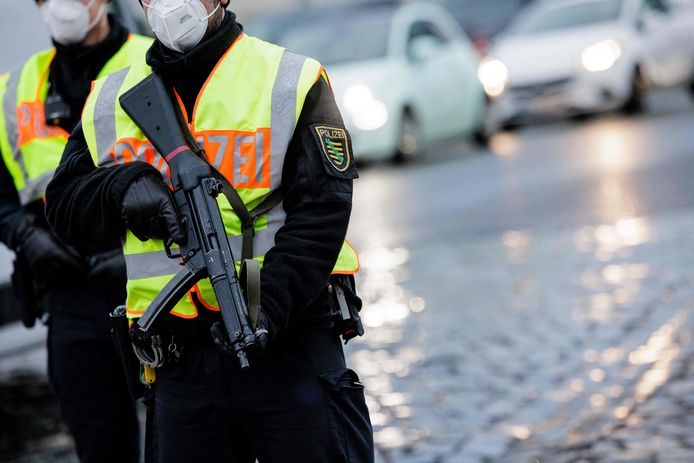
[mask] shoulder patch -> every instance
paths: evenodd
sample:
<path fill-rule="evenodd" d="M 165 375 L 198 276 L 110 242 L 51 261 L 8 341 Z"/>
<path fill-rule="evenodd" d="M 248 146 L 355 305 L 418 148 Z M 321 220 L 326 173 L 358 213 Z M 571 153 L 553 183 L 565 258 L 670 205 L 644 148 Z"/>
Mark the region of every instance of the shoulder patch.
<path fill-rule="evenodd" d="M 356 170 L 353 157 L 351 142 L 347 130 L 344 128 L 321 124 L 315 124 L 311 126 L 315 138 L 321 151 L 324 165 L 329 174 L 339 178 L 350 179 L 357 178 Z"/>

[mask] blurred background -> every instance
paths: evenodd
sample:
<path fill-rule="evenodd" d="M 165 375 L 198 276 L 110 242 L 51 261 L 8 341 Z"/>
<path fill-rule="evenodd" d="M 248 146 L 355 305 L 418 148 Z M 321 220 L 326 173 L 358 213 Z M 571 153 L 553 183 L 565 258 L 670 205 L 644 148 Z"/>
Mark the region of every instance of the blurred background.
<path fill-rule="evenodd" d="M 366 1 L 232 0 L 231 6 L 248 33 L 321 60 L 328 71 L 360 164 L 350 238 L 361 254 L 360 291 L 367 336 L 347 346 L 350 359 L 366 385 L 380 463 L 525 462 L 694 462 L 694 264 L 694 0 L 441 0 L 425 2 Z M 9 284 L 12 255 L 0 250 L 0 460 L 12 462 L 75 462 L 70 443 L 59 420 L 45 380 L 45 328 L 21 328 Z M 17 67 L 33 52 L 49 44 L 32 1 L 0 0 L 0 73 Z M 113 1 L 113 6 L 134 31 L 146 31 L 136 0 Z"/>

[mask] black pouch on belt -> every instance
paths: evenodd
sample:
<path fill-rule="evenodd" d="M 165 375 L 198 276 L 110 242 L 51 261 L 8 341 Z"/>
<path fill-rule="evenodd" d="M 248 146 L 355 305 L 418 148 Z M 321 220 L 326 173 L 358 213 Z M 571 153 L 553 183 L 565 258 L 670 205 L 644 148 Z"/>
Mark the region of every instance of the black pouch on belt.
<path fill-rule="evenodd" d="M 342 337 L 345 343 L 358 336 L 363 336 L 365 331 L 359 313 L 362 307 L 362 301 L 356 294 L 354 277 L 351 275 L 332 275 L 328 287 L 329 303 L 331 311 L 334 328 Z"/>
<path fill-rule="evenodd" d="M 135 400 L 142 398 L 145 392 L 145 388 L 140 379 L 140 363 L 135 354 L 133 349 L 129 332 L 129 325 L 125 307 L 120 305 L 114 312 L 110 314 L 109 320 L 110 326 L 110 331 L 114 345 L 123 367 L 128 388 L 131 395 Z"/>

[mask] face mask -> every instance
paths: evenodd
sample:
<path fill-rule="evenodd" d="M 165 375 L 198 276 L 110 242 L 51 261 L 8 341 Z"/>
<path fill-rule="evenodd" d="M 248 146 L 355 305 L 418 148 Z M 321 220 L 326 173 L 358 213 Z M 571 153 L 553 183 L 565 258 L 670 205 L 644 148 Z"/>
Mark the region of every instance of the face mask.
<path fill-rule="evenodd" d="M 201 42 L 208 28 L 208 20 L 219 10 L 220 4 L 209 14 L 200 0 L 151 0 L 145 5 L 148 7 L 147 18 L 149 24 L 157 38 L 163 45 L 170 49 L 181 53 L 191 49 Z"/>
<path fill-rule="evenodd" d="M 96 0 L 91 0 L 86 6 L 77 0 L 47 0 L 40 8 L 43 21 L 51 36 L 57 42 L 64 45 L 69 45 L 79 43 L 83 41 L 91 29 L 99 22 L 106 11 L 106 4 L 102 5 L 98 13 L 92 22 L 89 21 L 89 10 Z"/>

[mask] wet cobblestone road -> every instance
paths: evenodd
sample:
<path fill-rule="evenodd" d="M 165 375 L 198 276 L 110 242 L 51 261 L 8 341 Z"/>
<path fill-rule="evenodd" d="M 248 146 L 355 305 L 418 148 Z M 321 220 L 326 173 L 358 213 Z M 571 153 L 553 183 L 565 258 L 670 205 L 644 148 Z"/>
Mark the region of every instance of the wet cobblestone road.
<path fill-rule="evenodd" d="M 694 229 L 694 154 L 685 128 L 694 122 L 689 101 L 663 99 L 651 102 L 655 115 L 631 120 L 608 118 L 580 126 L 565 124 L 537 128 L 498 140 L 495 159 L 475 156 L 463 167 L 458 159 L 392 174 L 384 169 L 366 173 L 361 180 L 360 202 L 355 206 L 357 245 L 364 249 L 360 291 L 367 301 L 363 319 L 370 329 L 366 337 L 350 347 L 350 355 L 368 390 L 380 463 L 591 463 L 694 463 L 694 274 L 692 233 Z M 369 228 L 359 226 L 368 213 Z"/>
<path fill-rule="evenodd" d="M 495 238 L 459 244 L 452 238 L 415 250 L 374 250 L 364 255 L 362 292 L 371 302 L 363 317 L 371 329 L 367 338 L 352 348 L 352 359 L 367 386 L 381 462 L 596 462 L 694 462 L 694 346 L 690 342 L 694 326 L 694 269 L 690 264 L 694 249 L 690 235 L 694 227 L 694 213 L 653 219 L 634 219 L 573 231 L 550 231 L 531 235 L 517 230 Z M 449 271 L 441 272 L 417 263 L 433 259 Z"/>

